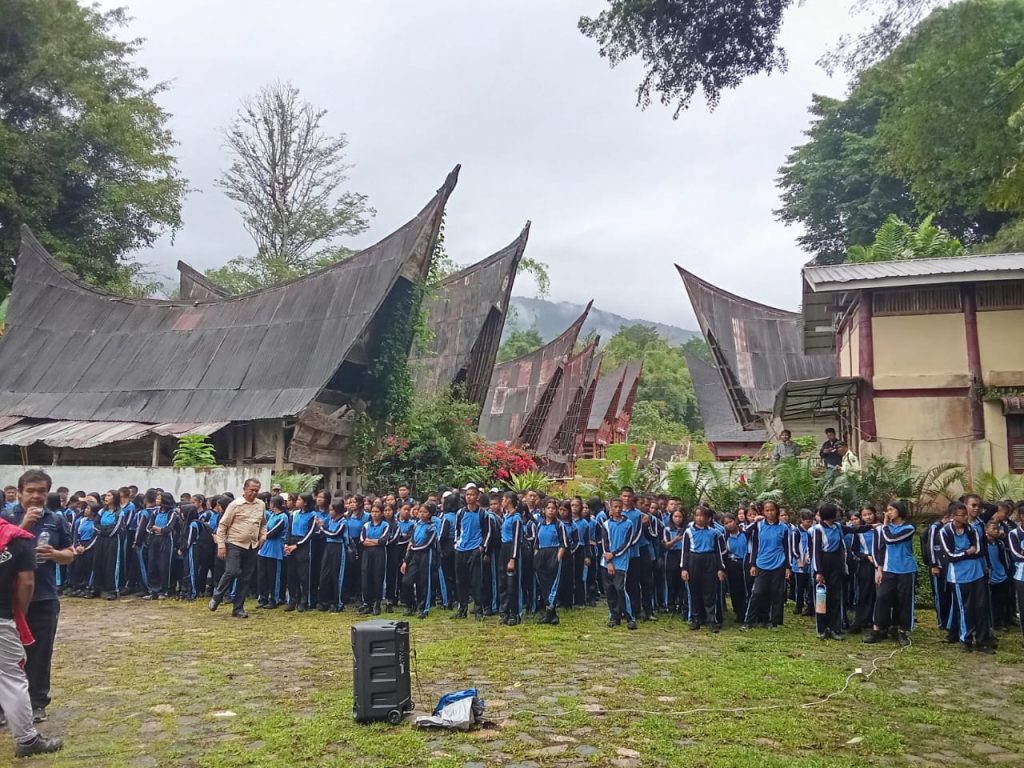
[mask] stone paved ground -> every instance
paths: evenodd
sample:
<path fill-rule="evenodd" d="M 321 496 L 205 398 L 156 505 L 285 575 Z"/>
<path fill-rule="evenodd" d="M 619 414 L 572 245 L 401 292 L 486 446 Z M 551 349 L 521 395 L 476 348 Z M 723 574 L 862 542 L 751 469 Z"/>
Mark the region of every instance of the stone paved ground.
<path fill-rule="evenodd" d="M 567 612 L 560 627 L 451 621 L 443 611 L 413 625 L 414 695 L 420 711 L 431 708 L 440 694 L 475 684 L 487 702 L 488 727 L 464 735 L 419 731 L 407 724 L 360 726 L 351 721 L 351 613 L 297 615 L 253 610 L 249 621 L 232 620 L 227 609 L 212 615 L 200 604 L 66 600 L 54 668 L 54 703 L 48 728 L 66 734 L 69 746 L 58 758 L 25 761 L 23 765 L 160 767 L 165 766 L 505 766 L 737 766 L 1024 766 L 1018 711 L 1024 702 L 1024 656 L 1020 635 L 1006 635 L 998 657 L 964 656 L 939 642 L 931 627 L 918 631 L 915 646 L 884 662 L 869 682 L 854 680 L 848 692 L 817 708 L 800 707 L 840 688 L 849 672 L 893 651 L 854 642 L 820 644 L 806 619 L 789 619 L 782 631 L 691 633 L 677 620 L 643 624 L 638 632 L 606 629 L 602 610 Z M 739 708 L 777 705 L 782 709 L 739 712 L 693 712 L 699 708 Z M 12 745 L 0 743 L 0 765 Z"/>

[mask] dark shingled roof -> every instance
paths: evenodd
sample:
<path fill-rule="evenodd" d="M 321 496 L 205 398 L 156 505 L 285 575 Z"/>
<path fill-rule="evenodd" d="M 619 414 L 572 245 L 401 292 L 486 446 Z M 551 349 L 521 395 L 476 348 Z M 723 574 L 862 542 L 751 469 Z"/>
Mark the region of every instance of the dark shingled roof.
<path fill-rule="evenodd" d="M 204 300 L 227 297 L 229 292 L 213 282 L 204 275 L 183 261 L 179 260 L 176 265 L 179 272 L 179 300 Z"/>
<path fill-rule="evenodd" d="M 457 182 L 458 166 L 430 202 L 415 218 L 375 245 L 342 262 L 279 286 L 232 297 L 200 301 L 135 300 L 112 295 L 86 284 L 52 258 L 25 227 L 4 335 L 0 340 L 0 415 L 82 421 L 194 422 L 268 419 L 296 415 L 325 388 L 348 356 L 360 346 L 375 314 L 399 279 L 418 280 L 426 276 L 445 203 Z"/>
<path fill-rule="evenodd" d="M 705 438 L 709 442 L 715 443 L 730 442 L 764 442 L 767 438 L 767 433 L 762 429 L 744 430 L 736 418 L 719 374 L 715 367 L 698 355 L 684 350 L 686 362 L 696 395 L 699 409 L 703 421 Z"/>
<path fill-rule="evenodd" d="M 800 315 L 757 303 L 729 293 L 700 279 L 677 265 L 704 336 L 712 351 L 726 390 L 739 421 L 748 426 L 761 422 L 764 414 L 772 414 L 776 393 L 786 382 L 835 376 L 835 357 L 824 355 L 806 355 L 803 351 Z"/>
<path fill-rule="evenodd" d="M 600 377 L 597 384 L 588 420 L 587 430 L 599 430 L 603 423 L 614 421 L 618 411 L 618 403 L 621 393 L 622 385 L 628 364 L 623 364 L 613 371 Z"/>
<path fill-rule="evenodd" d="M 577 320 L 559 336 L 536 351 L 494 367 L 479 424 L 479 432 L 490 441 L 525 442 L 535 445 L 546 421 L 566 364 L 569 360 L 579 334 L 592 306 L 592 301 Z"/>
<path fill-rule="evenodd" d="M 496 358 L 505 321 L 515 275 L 527 243 L 530 226 L 528 222 L 517 238 L 501 250 L 445 279 L 434 296 L 425 301 L 428 322 L 433 334 L 429 349 L 419 354 L 415 349 L 411 358 L 418 393 L 432 394 L 457 384 L 465 384 L 465 398 L 483 408 L 491 375 Z"/>

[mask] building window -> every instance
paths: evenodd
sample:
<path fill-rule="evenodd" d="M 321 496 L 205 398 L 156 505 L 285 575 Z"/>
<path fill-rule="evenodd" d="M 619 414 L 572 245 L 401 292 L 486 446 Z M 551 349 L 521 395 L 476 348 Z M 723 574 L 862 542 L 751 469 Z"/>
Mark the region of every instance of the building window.
<path fill-rule="evenodd" d="M 1024 414 L 1005 415 L 1007 430 L 1008 455 L 1010 471 L 1019 474 L 1024 474 Z"/>
<path fill-rule="evenodd" d="M 1024 281 L 1009 281 L 980 285 L 977 289 L 977 307 L 979 311 L 992 310 L 1003 310 L 1024 308 Z"/>
<path fill-rule="evenodd" d="M 938 286 L 940 287 L 899 289 L 875 292 L 872 296 L 873 302 L 872 308 L 874 316 L 884 316 L 947 313 L 958 313 L 962 311 L 961 293 L 959 286 Z"/>

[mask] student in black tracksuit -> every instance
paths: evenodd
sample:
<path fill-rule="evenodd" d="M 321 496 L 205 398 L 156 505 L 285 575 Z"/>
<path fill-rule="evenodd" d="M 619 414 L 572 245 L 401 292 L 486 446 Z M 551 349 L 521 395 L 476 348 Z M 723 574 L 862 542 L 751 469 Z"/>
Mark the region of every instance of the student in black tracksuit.
<path fill-rule="evenodd" d="M 772 500 L 763 503 L 763 519 L 754 521 L 747 529 L 750 539 L 750 572 L 754 581 L 748 601 L 747 613 L 740 631 L 748 631 L 753 623 L 767 621 L 773 627 L 781 625 L 783 621 L 786 581 L 791 577 L 791 538 L 788 526 L 780 521 L 778 507 Z"/>
<path fill-rule="evenodd" d="M 718 617 L 721 583 L 725 581 L 726 575 L 724 558 L 725 544 L 721 531 L 707 524 L 707 511 L 701 506 L 694 509 L 692 524 L 685 530 L 681 560 L 681 576 L 687 587 L 689 606 L 690 630 L 698 630 L 702 623 L 707 623 L 712 632 L 717 633 L 721 627 Z"/>
<path fill-rule="evenodd" d="M 386 569 L 387 545 L 390 533 L 390 527 L 383 519 L 383 509 L 375 504 L 371 510 L 370 520 L 363 526 L 360 536 L 362 551 L 362 577 L 363 603 L 357 613 L 380 615 Z"/>
<path fill-rule="evenodd" d="M 748 595 L 749 563 L 748 559 L 749 549 L 749 542 L 746 536 L 740 528 L 737 516 L 732 514 L 728 514 L 723 517 L 723 524 L 725 528 L 725 560 L 727 580 L 732 608 L 737 622 L 742 623 L 746 614 Z"/>
<path fill-rule="evenodd" d="M 824 586 L 826 590 L 826 614 L 818 614 L 817 629 L 819 639 L 843 639 L 844 602 L 846 597 L 845 582 L 848 561 L 845 536 L 865 532 L 863 526 L 849 527 L 838 521 L 839 509 L 835 504 L 825 503 L 818 508 L 819 521 L 811 530 L 811 571 L 814 576 L 816 587 Z"/>
<path fill-rule="evenodd" d="M 125 519 L 120 506 L 120 498 L 117 490 L 109 490 L 103 497 L 104 506 L 100 512 L 98 523 L 98 539 L 95 550 L 93 589 L 96 594 L 102 593 L 108 600 L 114 600 L 119 596 L 123 573 L 122 560 Z"/>
<path fill-rule="evenodd" d="M 436 544 L 437 530 L 432 518 L 436 508 L 434 504 L 426 502 L 417 508 L 418 521 L 413 526 L 400 569 L 402 576 L 402 595 L 407 617 L 417 613 L 420 619 L 426 618 L 430 609 L 432 577 L 437 550 Z"/>
<path fill-rule="evenodd" d="M 500 531 L 502 523 L 501 512 L 502 497 L 500 492 L 495 491 L 488 496 L 488 508 L 485 512 L 484 523 L 485 529 L 481 562 L 481 598 L 484 616 L 490 616 L 499 614 L 501 570 L 500 557 Z"/>
<path fill-rule="evenodd" d="M 147 568 L 149 579 L 149 594 L 143 599 L 155 599 L 168 596 L 176 540 L 179 533 L 179 515 L 173 495 L 167 492 L 161 492 L 156 497 L 156 508 L 148 518 L 146 528 L 146 538 L 148 550 L 148 561 Z"/>
<path fill-rule="evenodd" d="M 857 601 L 855 619 L 848 629 L 853 632 L 863 631 L 870 627 L 873 619 L 876 596 L 876 565 L 874 559 L 874 538 L 876 531 L 872 528 L 856 535 L 854 540 L 855 574 Z M 873 526 L 877 516 L 874 506 L 864 506 L 860 514 L 862 525 Z"/>

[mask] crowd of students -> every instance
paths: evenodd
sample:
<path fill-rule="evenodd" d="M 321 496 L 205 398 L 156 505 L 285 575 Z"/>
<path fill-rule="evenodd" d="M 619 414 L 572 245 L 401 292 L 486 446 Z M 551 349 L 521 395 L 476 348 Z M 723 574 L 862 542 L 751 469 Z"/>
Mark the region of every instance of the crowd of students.
<path fill-rule="evenodd" d="M 702 505 L 688 512 L 675 497 L 637 496 L 628 488 L 609 501 L 543 498 L 537 493 L 483 492 L 473 484 L 415 500 L 405 486 L 386 496 L 264 493 L 266 532 L 259 550 L 256 584 L 246 586 L 264 609 L 340 611 L 351 605 L 364 615 L 404 609 L 424 619 L 435 605 L 453 610 L 452 618 L 499 616 L 502 624 L 515 625 L 531 613 L 539 623 L 558 624 L 558 610 L 608 603 L 610 627 L 657 620 L 659 613 L 683 617 L 693 630 L 721 631 L 727 602 L 741 631 L 782 625 L 788 599 L 796 614 L 815 615 L 819 639 L 842 639 L 846 632 L 863 632 L 865 642 L 879 642 L 890 637 L 905 645 L 914 626 L 918 560 L 914 553 L 915 530 L 903 501 L 894 500 L 880 513 L 870 505 L 849 513 L 830 503 L 792 513 L 767 500 L 721 514 Z M 214 545 L 218 521 L 234 497 L 229 493 L 209 498 L 125 487 L 102 494 L 52 493 L 46 504 L 67 516 L 77 557 L 60 575 L 64 595 L 113 599 L 130 592 L 151 600 L 168 597 L 190 600 L 211 595 L 224 569 Z M 1019 605 L 1024 597 L 1024 503 L 986 505 L 975 495 L 956 502 L 920 536 L 923 563 L 930 578 L 940 627 L 966 650 L 994 651 L 997 630 L 1019 623 Z"/>

